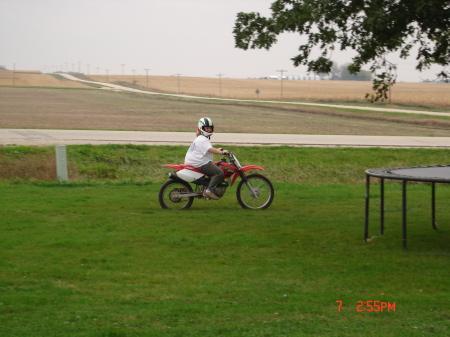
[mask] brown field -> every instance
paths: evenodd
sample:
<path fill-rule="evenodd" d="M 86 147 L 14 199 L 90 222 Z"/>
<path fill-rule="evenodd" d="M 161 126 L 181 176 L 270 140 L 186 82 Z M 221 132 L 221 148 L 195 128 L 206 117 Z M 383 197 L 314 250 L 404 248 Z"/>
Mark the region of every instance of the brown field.
<path fill-rule="evenodd" d="M 17 71 L 15 72 L 7 70 L 0 70 L 0 86 L 9 86 L 16 85 L 14 86 L 49 87 L 79 88 L 89 88 L 91 87 L 80 82 L 71 81 L 67 80 L 62 80 L 58 79 L 51 75 L 45 74 L 35 71 Z"/>
<path fill-rule="evenodd" d="M 219 83 L 219 78 L 205 78 L 169 76 L 148 76 L 148 83 L 149 90 L 174 93 L 188 94 L 209 97 L 217 97 L 237 99 L 279 100 L 281 96 L 281 81 L 277 80 L 255 79 L 232 79 L 222 78 Z M 364 94 L 372 92 L 372 82 L 350 81 L 315 81 L 283 80 L 283 100 L 326 102 L 366 102 Z M 392 90 L 391 103 L 396 105 L 426 107 L 450 110 L 450 84 L 438 83 L 406 83 L 402 82 L 394 85 Z M 108 83 L 125 82 L 132 83 L 144 89 L 147 87 L 147 76 L 128 76 L 108 75 Z M 106 76 L 88 76 L 95 81 L 106 82 Z M 260 91 L 259 95 L 255 94 L 257 89 Z M 178 92 L 178 79 L 180 89 Z"/>
<path fill-rule="evenodd" d="M 194 131 L 199 118 L 205 116 L 213 118 L 217 122 L 216 132 L 269 133 L 365 135 L 430 136 L 450 136 L 450 118 L 431 116 L 348 111 L 287 105 L 225 101 L 208 101 L 197 99 L 186 99 L 160 95 L 149 95 L 122 91 L 100 90 L 86 90 L 0 87 L 0 128 L 84 129 L 119 130 L 172 131 Z"/>
<path fill-rule="evenodd" d="M 277 80 L 249 79 L 244 79 L 214 78 L 166 76 L 100 75 L 90 75 L 89 79 L 94 81 L 126 84 L 144 89 L 148 88 L 151 91 L 167 93 L 177 93 L 208 97 L 217 97 L 237 99 L 281 100 L 281 81 Z M 313 81 L 283 80 L 283 100 L 292 101 L 337 102 L 345 103 L 352 102 L 368 103 L 365 99 L 365 93 L 372 93 L 372 83 L 357 81 Z M 438 83 L 409 83 L 401 82 L 394 85 L 391 97 L 391 106 L 413 106 L 421 108 L 426 108 L 444 111 L 450 111 L 450 84 Z M 87 84 L 73 81 L 58 79 L 51 75 L 27 72 L 15 72 L 15 86 L 38 86 L 76 88 L 90 88 Z M 13 85 L 13 71 L 0 70 L 0 85 L 9 86 Z M 259 96 L 254 92 L 258 89 L 260 91 Z"/>

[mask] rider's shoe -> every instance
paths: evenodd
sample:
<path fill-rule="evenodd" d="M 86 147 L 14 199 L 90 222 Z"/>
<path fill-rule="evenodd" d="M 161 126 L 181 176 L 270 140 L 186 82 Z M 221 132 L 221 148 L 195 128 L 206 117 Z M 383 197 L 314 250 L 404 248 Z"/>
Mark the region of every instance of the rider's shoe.
<path fill-rule="evenodd" d="M 207 197 L 214 200 L 218 200 L 220 198 L 216 196 L 212 191 L 208 190 L 205 189 L 203 192 L 203 196 L 206 197 Z"/>

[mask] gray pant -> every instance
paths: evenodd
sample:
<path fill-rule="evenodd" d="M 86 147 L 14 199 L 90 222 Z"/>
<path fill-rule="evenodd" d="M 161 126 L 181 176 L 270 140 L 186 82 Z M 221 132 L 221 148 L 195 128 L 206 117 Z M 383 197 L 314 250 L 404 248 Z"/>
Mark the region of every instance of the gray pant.
<path fill-rule="evenodd" d="M 207 175 L 211 177 L 211 180 L 208 186 L 208 188 L 212 189 L 213 188 L 217 185 L 222 182 L 224 177 L 224 173 L 223 170 L 210 161 L 206 164 L 199 167 L 197 168 L 206 174 Z"/>

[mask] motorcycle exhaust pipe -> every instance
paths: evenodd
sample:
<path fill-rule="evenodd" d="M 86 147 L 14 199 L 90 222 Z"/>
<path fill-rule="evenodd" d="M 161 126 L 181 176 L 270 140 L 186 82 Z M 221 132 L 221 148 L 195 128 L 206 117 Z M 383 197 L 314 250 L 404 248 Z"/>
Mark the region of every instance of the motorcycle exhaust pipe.
<path fill-rule="evenodd" d="M 181 182 L 186 182 L 183 179 L 179 178 L 176 174 L 170 173 L 168 175 L 169 179 L 170 179 Z"/>

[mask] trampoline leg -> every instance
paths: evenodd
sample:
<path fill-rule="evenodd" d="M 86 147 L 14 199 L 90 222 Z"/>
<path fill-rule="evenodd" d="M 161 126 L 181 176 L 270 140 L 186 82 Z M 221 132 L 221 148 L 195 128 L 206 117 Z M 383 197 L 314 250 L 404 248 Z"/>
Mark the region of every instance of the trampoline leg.
<path fill-rule="evenodd" d="M 432 192 L 431 201 L 432 219 L 432 227 L 436 230 L 437 230 L 435 216 L 435 182 L 432 182 Z"/>
<path fill-rule="evenodd" d="M 403 180 L 402 183 L 402 236 L 403 248 L 408 251 L 407 244 L 407 213 L 407 201 L 406 194 L 407 190 L 406 188 L 407 184 L 407 180 Z"/>
<path fill-rule="evenodd" d="M 384 233 L 384 178 L 381 178 L 380 183 L 380 235 L 383 235 Z"/>
<path fill-rule="evenodd" d="M 364 239 L 367 243 L 368 236 L 369 216 L 369 209 L 370 189 L 370 176 L 368 175 L 366 175 L 366 184 L 365 203 L 365 216 L 364 235 Z"/>

